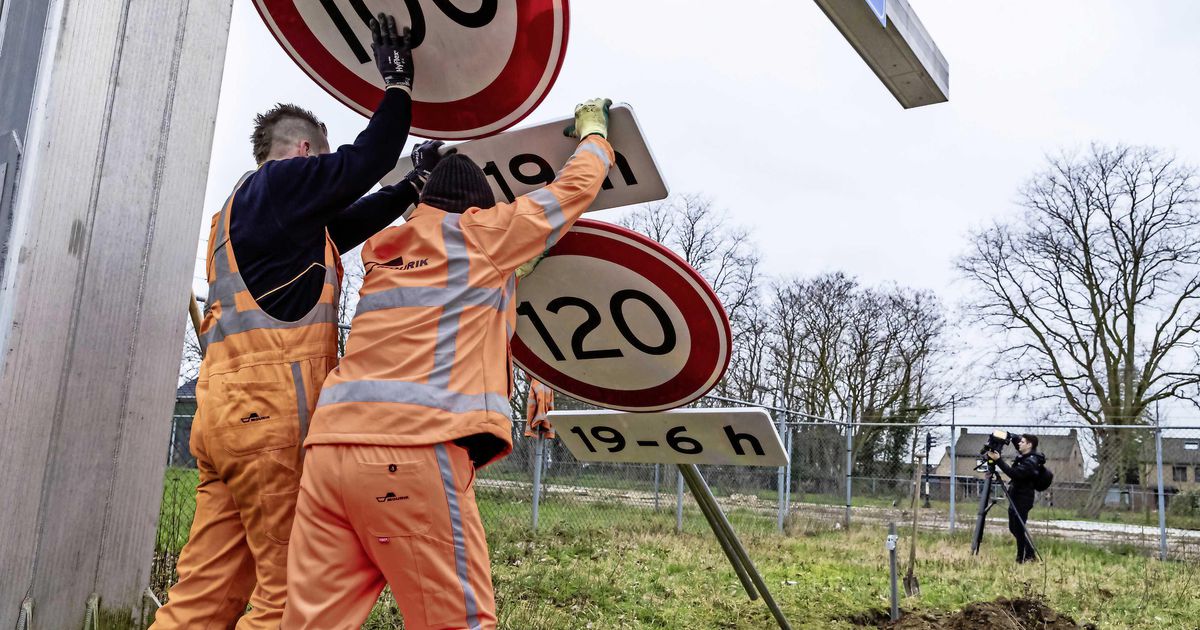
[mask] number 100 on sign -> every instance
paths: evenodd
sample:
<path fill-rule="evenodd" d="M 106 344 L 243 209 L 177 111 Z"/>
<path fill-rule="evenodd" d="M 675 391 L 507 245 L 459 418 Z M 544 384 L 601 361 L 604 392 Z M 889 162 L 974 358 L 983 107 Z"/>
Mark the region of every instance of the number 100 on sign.
<path fill-rule="evenodd" d="M 778 466 L 787 464 L 787 458 L 769 415 L 762 409 L 745 408 L 741 409 L 686 409 L 657 413 L 628 413 L 608 411 L 555 411 L 548 417 L 555 426 L 559 437 L 577 460 L 641 463 L 683 463 L 721 465 Z"/>

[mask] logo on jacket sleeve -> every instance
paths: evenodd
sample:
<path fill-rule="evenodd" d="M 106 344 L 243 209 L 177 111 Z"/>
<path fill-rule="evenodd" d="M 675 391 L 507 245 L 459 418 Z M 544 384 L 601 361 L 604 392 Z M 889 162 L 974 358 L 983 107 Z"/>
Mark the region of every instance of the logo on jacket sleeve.
<path fill-rule="evenodd" d="M 247 416 L 240 419 L 242 423 L 249 423 L 261 421 L 266 420 L 272 418 L 269 415 L 261 416 L 256 412 L 252 412 Z"/>
<path fill-rule="evenodd" d="M 402 257 L 398 257 L 384 264 L 386 266 L 394 268 L 398 270 L 406 270 L 424 267 L 429 265 L 429 259 L 426 258 L 411 260 L 406 263 Z"/>

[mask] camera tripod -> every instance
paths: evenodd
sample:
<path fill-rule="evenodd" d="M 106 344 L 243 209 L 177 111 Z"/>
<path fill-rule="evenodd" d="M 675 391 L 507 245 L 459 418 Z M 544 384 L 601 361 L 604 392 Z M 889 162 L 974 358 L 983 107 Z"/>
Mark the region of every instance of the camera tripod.
<path fill-rule="evenodd" d="M 979 506 L 973 536 L 971 550 L 972 555 L 977 555 L 981 544 L 987 513 L 998 502 L 992 499 L 992 491 L 994 486 L 999 486 L 1010 508 L 1020 524 L 1025 540 L 1033 551 L 1036 558 L 1042 560 L 1041 556 L 1033 542 L 1026 523 L 1013 503 L 1008 490 L 1000 478 L 995 463 L 989 460 L 986 464 L 986 474 L 983 491 L 981 493 Z"/>

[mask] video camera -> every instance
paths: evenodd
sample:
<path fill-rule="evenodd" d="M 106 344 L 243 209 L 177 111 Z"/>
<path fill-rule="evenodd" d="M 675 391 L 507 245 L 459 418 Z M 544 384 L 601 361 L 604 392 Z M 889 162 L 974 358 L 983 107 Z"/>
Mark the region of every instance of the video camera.
<path fill-rule="evenodd" d="M 989 461 L 985 455 L 990 451 L 994 451 L 1001 454 L 1005 445 L 1009 443 L 1015 446 L 1021 436 L 1018 434 L 1011 433 L 1003 430 L 995 430 L 989 436 L 987 441 L 980 451 L 980 456 L 977 460 L 975 471 L 980 472 L 986 472 Z"/>

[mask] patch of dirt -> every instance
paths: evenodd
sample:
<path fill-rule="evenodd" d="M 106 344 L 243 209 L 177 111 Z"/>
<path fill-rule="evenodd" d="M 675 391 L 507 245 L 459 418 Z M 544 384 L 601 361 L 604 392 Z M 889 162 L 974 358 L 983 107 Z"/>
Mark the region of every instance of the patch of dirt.
<path fill-rule="evenodd" d="M 903 612 L 900 619 L 893 623 L 885 610 L 874 610 L 853 615 L 846 620 L 856 625 L 894 630 L 1097 630 L 1093 624 L 1079 625 L 1072 617 L 1056 612 L 1040 600 L 1024 598 L 1012 599 L 1000 598 L 991 602 L 977 602 L 969 604 L 957 613 Z"/>

